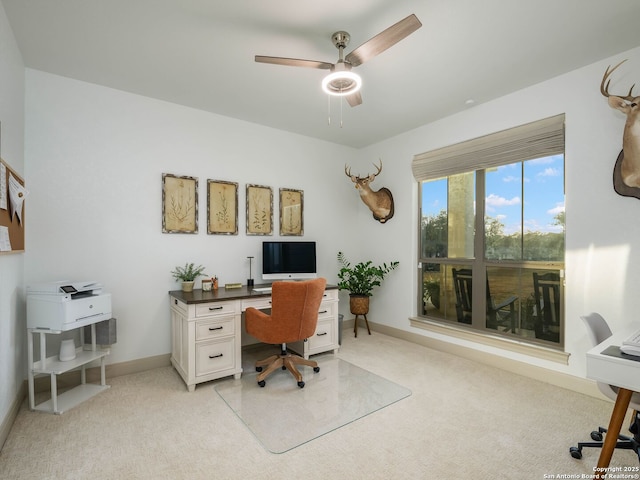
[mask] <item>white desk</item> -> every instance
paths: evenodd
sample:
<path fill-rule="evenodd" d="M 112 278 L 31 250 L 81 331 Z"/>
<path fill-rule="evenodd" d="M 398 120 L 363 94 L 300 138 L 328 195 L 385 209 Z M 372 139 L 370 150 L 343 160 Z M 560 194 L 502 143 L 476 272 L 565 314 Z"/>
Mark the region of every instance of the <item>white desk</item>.
<path fill-rule="evenodd" d="M 197 289 L 192 292 L 169 291 L 172 329 L 171 363 L 184 380 L 189 391 L 194 391 L 196 384 L 232 375 L 238 379 L 242 373 L 241 350 L 243 344 L 243 325 L 242 314 L 248 306 L 260 309 L 271 309 L 271 292 L 256 292 L 250 287 L 244 286 L 238 289 L 221 289 L 205 292 Z M 288 347 L 307 358 L 312 355 L 338 349 L 338 290 L 336 285 L 327 285 L 318 314 L 318 323 L 314 335 L 306 341 L 287 344 Z"/>
<path fill-rule="evenodd" d="M 629 336 L 640 327 L 638 324 L 632 324 L 623 330 L 616 333 L 603 342 L 590 349 L 587 353 L 587 377 L 600 382 L 606 383 L 620 387 L 610 420 L 604 444 L 597 465 L 595 478 L 603 478 L 609 466 L 616 442 L 629 406 L 631 396 L 634 391 L 640 392 L 640 361 L 609 355 L 601 353 L 609 347 L 621 345 L 622 341 Z"/>

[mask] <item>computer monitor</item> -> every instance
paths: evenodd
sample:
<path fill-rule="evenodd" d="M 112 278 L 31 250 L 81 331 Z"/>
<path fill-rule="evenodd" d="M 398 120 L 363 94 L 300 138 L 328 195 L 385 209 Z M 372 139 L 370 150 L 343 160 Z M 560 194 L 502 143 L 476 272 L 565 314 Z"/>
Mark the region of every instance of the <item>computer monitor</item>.
<path fill-rule="evenodd" d="M 263 280 L 271 281 L 278 280 L 297 280 L 315 278 L 317 277 L 316 263 L 316 242 L 290 241 L 263 241 L 262 274 Z"/>

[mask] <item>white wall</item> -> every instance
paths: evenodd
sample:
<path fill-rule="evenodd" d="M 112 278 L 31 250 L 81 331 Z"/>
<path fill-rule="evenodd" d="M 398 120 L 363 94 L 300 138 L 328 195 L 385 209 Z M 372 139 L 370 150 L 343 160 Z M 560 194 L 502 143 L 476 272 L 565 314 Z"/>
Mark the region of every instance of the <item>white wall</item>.
<path fill-rule="evenodd" d="M 566 271 L 566 331 L 565 350 L 572 354 L 567 367 L 457 340 L 450 341 L 580 376 L 585 374 L 585 352 L 590 346 L 579 315 L 597 310 L 609 321 L 614 331 L 632 321 L 637 321 L 640 308 L 640 240 L 640 199 L 617 196 L 613 189 L 612 170 L 621 146 L 625 116 L 609 107 L 599 90 L 600 82 L 607 66 L 628 58 L 628 62 L 615 73 L 610 92 L 624 95 L 632 84 L 640 79 L 640 49 L 634 49 L 578 70 L 419 128 L 362 150 L 361 157 L 393 159 L 394 168 L 387 168 L 384 180 L 393 192 L 396 200 L 396 216 L 389 225 L 381 228 L 368 219 L 362 219 L 359 228 L 365 236 L 379 235 L 383 231 L 382 240 L 389 245 L 388 253 L 381 254 L 368 245 L 364 246 L 375 258 L 397 258 L 403 267 L 400 275 L 391 277 L 376 294 L 370 316 L 373 321 L 423 335 L 441 336 L 411 329 L 407 318 L 416 314 L 416 269 L 418 201 L 417 183 L 413 180 L 410 168 L 413 155 L 561 113 L 566 114 Z"/>
<path fill-rule="evenodd" d="M 0 254 L 0 424 L 3 421 L 16 397 L 25 377 L 26 326 L 24 312 L 24 300 L 22 293 L 24 253 Z M 0 120 L 1 124 L 0 141 L 0 155 L 21 176 L 24 172 L 24 66 L 2 4 L 0 2 Z"/>
<path fill-rule="evenodd" d="M 350 237 L 352 214 L 360 205 L 351 183 L 344 175 L 344 166 L 357 152 L 352 149 L 144 97 L 28 69 L 26 75 L 26 178 L 29 188 L 29 227 L 26 239 L 25 283 L 63 279 L 100 281 L 113 296 L 113 314 L 118 320 L 118 340 L 108 360 L 111 364 L 170 352 L 170 329 L 167 291 L 181 288 L 169 274 L 174 267 L 192 261 L 205 266 L 208 274 L 218 275 L 221 283 L 245 282 L 248 276 L 248 256 L 254 256 L 254 275 L 261 259 L 261 241 L 278 238 L 278 189 L 282 187 L 304 190 L 304 237 L 281 237 L 318 241 L 318 272 L 334 284 L 337 279 L 336 252 L 358 242 Z M 199 234 L 161 234 L 161 180 L 162 172 L 199 177 Z M 207 178 L 237 182 L 240 189 L 239 235 L 233 236 L 206 235 L 206 182 Z M 245 232 L 245 184 L 271 185 L 274 192 L 274 236 L 246 236 Z"/>

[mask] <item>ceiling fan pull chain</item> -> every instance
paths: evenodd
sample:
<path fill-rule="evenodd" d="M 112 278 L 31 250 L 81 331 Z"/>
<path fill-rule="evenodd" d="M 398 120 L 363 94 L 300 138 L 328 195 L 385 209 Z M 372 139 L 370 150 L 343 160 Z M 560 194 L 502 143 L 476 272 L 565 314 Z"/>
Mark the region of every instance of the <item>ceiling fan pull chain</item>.
<path fill-rule="evenodd" d="M 343 126 L 343 97 L 340 97 L 340 128 L 344 127 Z"/>
<path fill-rule="evenodd" d="M 328 126 L 332 125 L 331 124 L 331 98 L 328 94 L 327 96 L 328 102 Z"/>

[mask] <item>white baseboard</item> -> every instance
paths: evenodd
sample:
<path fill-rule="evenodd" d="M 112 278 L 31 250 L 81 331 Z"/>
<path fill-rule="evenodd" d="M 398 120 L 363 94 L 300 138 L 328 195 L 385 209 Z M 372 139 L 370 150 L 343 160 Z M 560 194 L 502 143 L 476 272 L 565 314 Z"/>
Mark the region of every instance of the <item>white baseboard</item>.
<path fill-rule="evenodd" d="M 105 365 L 105 374 L 107 382 L 110 378 L 137 373 L 156 368 L 170 366 L 170 353 L 113 364 Z M 59 389 L 78 385 L 80 381 L 80 370 L 74 370 L 58 376 L 56 380 Z M 35 392 L 50 391 L 50 379 L 47 375 L 35 378 L 34 387 Z M 100 366 L 86 368 L 86 379 L 87 383 L 96 383 L 100 381 Z"/>
<path fill-rule="evenodd" d="M 23 382 L 20 387 L 14 400 L 8 412 L 0 425 L 0 450 L 1 450 L 7 438 L 19 411 L 21 405 L 26 395 L 27 387 L 26 382 Z"/>
<path fill-rule="evenodd" d="M 592 380 L 571 375 L 508 358 L 494 355 L 490 353 L 407 331 L 369 321 L 369 325 L 372 331 L 376 331 L 387 335 L 451 354 L 520 375 L 603 400 L 609 400 L 601 394 L 597 387 L 596 382 Z M 343 321 L 343 335 L 347 329 L 353 329 L 354 319 Z"/>

